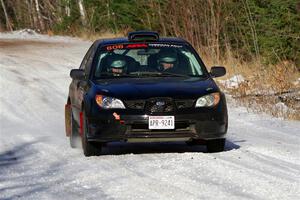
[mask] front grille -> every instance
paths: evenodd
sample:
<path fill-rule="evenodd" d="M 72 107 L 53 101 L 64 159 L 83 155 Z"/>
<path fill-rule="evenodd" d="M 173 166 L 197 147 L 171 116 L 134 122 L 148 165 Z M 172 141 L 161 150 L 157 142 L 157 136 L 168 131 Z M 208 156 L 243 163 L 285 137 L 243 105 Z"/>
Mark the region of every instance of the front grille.
<path fill-rule="evenodd" d="M 165 113 L 172 112 L 177 108 L 178 110 L 192 108 L 195 102 L 195 100 L 191 99 L 178 99 L 173 101 L 171 98 L 167 98 L 161 97 L 162 98 L 156 97 L 158 98 L 153 98 L 146 100 L 130 100 L 124 101 L 125 104 L 127 108 L 132 109 L 140 110 L 144 110 L 144 108 L 147 113 Z"/>
<path fill-rule="evenodd" d="M 150 98 L 146 103 L 145 107 L 145 111 L 148 113 L 166 113 L 173 112 L 175 107 L 172 99 L 170 98 Z"/>
<path fill-rule="evenodd" d="M 131 108 L 129 109 L 134 109 L 143 110 L 145 105 L 145 101 L 143 100 L 127 100 L 129 101 L 125 101 L 126 107 Z"/>
<path fill-rule="evenodd" d="M 177 109 L 184 109 L 191 108 L 194 104 L 195 100 L 187 99 L 183 99 L 185 100 L 177 100 L 175 101 Z"/>

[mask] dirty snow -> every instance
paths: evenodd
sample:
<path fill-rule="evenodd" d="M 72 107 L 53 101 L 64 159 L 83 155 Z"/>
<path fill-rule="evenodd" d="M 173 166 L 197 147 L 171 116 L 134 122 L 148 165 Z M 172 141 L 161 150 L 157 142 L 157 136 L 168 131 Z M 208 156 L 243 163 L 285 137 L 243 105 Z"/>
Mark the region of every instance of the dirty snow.
<path fill-rule="evenodd" d="M 121 143 L 111 144 L 104 148 L 104 156 L 84 158 L 81 149 L 71 149 L 64 132 L 64 105 L 67 97 L 70 69 L 78 67 L 80 62 L 90 43 L 70 38 L 60 38 L 37 35 L 23 37 L 15 33 L 11 34 L 0 34 L 0 195 L 0 199 L 146 199 L 278 199 L 300 199 L 300 122 L 279 120 L 266 115 L 249 114 L 245 108 L 237 107 L 233 100 L 229 99 L 229 122 L 228 139 L 225 152 L 211 154 L 207 153 L 204 146 L 189 147 L 182 143 L 127 144 Z M 31 42 L 37 38 L 39 42 Z M 242 76 L 237 79 L 242 80 Z"/>
<path fill-rule="evenodd" d="M 298 79 L 293 82 L 293 83 L 295 86 L 300 85 L 300 78 L 298 78 Z"/>
<path fill-rule="evenodd" d="M 79 39 L 70 37 L 56 36 L 52 36 L 44 35 L 40 34 L 35 31 L 31 29 L 21 29 L 23 30 L 18 30 L 10 32 L 0 32 L 0 39 L 13 39 L 18 40 L 22 39 L 37 40 L 41 40 L 49 42 L 57 41 L 64 42 L 62 41 L 66 42 L 79 41 Z"/>
<path fill-rule="evenodd" d="M 230 78 L 226 80 L 219 80 L 220 83 L 224 85 L 225 88 L 231 89 L 238 88 L 240 84 L 244 82 L 245 80 L 243 76 L 239 74 L 237 75 L 235 75 Z"/>

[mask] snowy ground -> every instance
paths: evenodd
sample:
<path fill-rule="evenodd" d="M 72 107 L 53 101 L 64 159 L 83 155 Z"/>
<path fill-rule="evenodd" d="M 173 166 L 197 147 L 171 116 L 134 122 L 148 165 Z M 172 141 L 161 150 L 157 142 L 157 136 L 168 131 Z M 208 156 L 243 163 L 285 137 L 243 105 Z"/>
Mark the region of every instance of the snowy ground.
<path fill-rule="evenodd" d="M 64 104 L 66 100 L 69 81 L 69 70 L 78 67 L 83 56 L 90 44 L 76 39 L 58 37 L 52 38 L 44 36 L 15 33 L 16 34 L 0 34 L 0 193 L 0 199 L 161 199 L 285 199 L 300 199 L 300 122 L 284 121 L 264 115 L 249 114 L 245 108 L 236 107 L 233 102 L 229 102 L 229 123 L 228 139 L 225 152 L 212 154 L 206 153 L 205 146 L 189 147 L 182 143 L 140 144 L 112 144 L 104 149 L 104 156 L 85 158 L 80 149 L 70 149 L 64 130 Z"/>

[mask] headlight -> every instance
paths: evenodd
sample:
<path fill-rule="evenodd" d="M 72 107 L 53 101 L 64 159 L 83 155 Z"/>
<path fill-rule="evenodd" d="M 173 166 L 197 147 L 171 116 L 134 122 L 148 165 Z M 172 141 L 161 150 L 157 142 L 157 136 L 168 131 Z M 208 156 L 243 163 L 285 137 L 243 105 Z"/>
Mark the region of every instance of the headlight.
<path fill-rule="evenodd" d="M 220 100 L 220 93 L 218 92 L 214 93 L 212 93 L 208 95 L 206 95 L 197 99 L 195 107 L 210 107 L 214 106 L 218 104 Z"/>
<path fill-rule="evenodd" d="M 101 95 L 96 95 L 95 99 L 97 104 L 102 108 L 105 109 L 125 109 L 125 107 L 122 101 L 118 99 L 111 97 L 109 97 Z"/>

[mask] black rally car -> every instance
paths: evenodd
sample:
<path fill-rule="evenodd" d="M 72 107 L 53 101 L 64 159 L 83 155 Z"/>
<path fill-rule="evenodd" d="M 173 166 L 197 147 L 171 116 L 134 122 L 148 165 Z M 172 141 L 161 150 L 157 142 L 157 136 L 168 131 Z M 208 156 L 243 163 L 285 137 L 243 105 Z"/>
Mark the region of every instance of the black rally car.
<path fill-rule="evenodd" d="M 104 39 L 95 41 L 86 54 L 79 68 L 71 70 L 70 75 L 72 79 L 69 89 L 68 99 L 65 108 L 66 134 L 70 139 L 71 148 L 76 146 L 76 140 L 81 139 L 84 156 L 99 155 L 102 147 L 105 143 L 117 141 L 134 142 L 158 142 L 185 141 L 189 143 L 206 143 L 208 152 L 221 152 L 224 148 L 228 122 L 226 101 L 224 95 L 212 79 L 226 74 L 225 67 L 212 67 L 210 72 L 208 72 L 200 57 L 188 42 L 179 38 L 162 38 L 155 32 L 138 31 L 129 33 L 127 38 Z"/>

